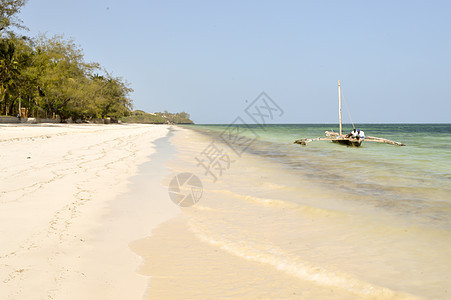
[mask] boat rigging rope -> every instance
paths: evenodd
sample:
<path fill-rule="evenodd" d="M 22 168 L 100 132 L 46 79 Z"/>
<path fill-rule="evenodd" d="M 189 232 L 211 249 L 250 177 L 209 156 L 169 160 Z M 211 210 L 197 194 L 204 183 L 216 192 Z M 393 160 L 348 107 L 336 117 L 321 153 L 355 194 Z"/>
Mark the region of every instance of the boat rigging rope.
<path fill-rule="evenodd" d="M 353 123 L 351 115 L 346 103 L 345 99 L 344 101 L 343 93 L 341 91 L 341 97 L 343 101 L 345 104 L 350 120 L 353 127 L 354 130 L 355 128 L 354 123 Z"/>

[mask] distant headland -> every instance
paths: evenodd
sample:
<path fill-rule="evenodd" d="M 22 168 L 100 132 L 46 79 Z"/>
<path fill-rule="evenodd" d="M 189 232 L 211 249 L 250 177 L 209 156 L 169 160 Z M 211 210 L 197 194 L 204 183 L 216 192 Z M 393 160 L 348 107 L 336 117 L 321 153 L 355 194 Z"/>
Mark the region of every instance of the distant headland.
<path fill-rule="evenodd" d="M 141 110 L 135 110 L 128 116 L 120 118 L 120 121 L 124 123 L 130 123 L 153 124 L 194 124 L 194 122 L 190 119 L 190 115 L 186 112 L 174 113 L 170 113 L 166 111 L 165 112 L 147 113 Z"/>

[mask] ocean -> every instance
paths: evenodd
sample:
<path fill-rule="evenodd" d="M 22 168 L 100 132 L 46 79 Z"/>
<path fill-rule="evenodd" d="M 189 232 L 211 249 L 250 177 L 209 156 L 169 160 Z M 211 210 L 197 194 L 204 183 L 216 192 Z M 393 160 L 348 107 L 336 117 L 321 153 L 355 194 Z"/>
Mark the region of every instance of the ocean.
<path fill-rule="evenodd" d="M 451 155 L 451 124 L 363 124 L 358 126 L 369 136 L 381 137 L 405 143 L 405 147 L 367 142 L 357 148 L 340 145 L 327 141 L 315 141 L 304 146 L 293 144 L 296 139 L 322 137 L 326 130 L 336 129 L 336 125 L 320 124 L 294 124 L 290 125 L 243 126 L 241 133 L 250 142 L 238 152 L 225 138 L 230 128 L 226 125 L 202 125 L 186 126 L 188 137 L 176 134 L 173 143 L 178 149 L 177 157 L 169 166 L 173 173 L 192 172 L 203 181 L 203 195 L 197 204 L 182 209 L 183 220 L 159 228 L 153 235 L 154 245 L 162 246 L 175 231 L 184 231 L 184 239 L 177 245 L 172 242 L 166 264 L 175 263 L 181 267 L 173 273 L 171 292 L 182 286 L 185 296 L 256 298 L 359 299 L 363 298 L 374 299 L 447 299 L 451 298 Z M 216 177 L 199 165 L 199 157 L 205 153 L 211 143 L 228 155 Z M 158 280 L 154 279 L 153 295 L 172 295 L 158 293 Z M 191 286 L 183 286 L 186 276 L 192 276 Z M 165 267 L 154 265 L 150 269 L 157 273 Z M 200 294 L 188 294 L 195 280 L 195 290 Z M 350 125 L 344 125 L 344 132 L 352 130 Z M 205 266 L 200 274 L 195 274 L 200 266 Z M 183 280 L 176 276 L 183 269 Z M 155 252 L 163 261 L 162 252 Z"/>

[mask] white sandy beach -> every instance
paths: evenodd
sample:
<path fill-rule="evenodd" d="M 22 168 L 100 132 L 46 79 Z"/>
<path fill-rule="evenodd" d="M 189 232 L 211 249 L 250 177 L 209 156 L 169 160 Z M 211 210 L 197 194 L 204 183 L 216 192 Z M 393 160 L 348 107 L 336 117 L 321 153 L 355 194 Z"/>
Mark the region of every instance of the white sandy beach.
<path fill-rule="evenodd" d="M 128 244 L 135 239 L 150 235 L 153 227 L 177 213 L 178 208 L 168 200 L 167 191 L 161 188 L 161 176 L 146 178 L 148 185 L 158 187 L 138 203 L 130 190 L 130 179 L 138 173 L 138 166 L 148 160 L 155 151 L 152 142 L 167 135 L 170 126 L 136 125 L 53 125 L 13 126 L 1 125 L 0 130 L 0 238 L 1 242 L 0 259 L 0 299 L 139 299 L 144 295 L 149 278 L 136 272 L 142 260 L 130 250 Z M 164 193 L 164 197 L 159 197 L 159 193 Z"/>
<path fill-rule="evenodd" d="M 449 275 L 451 268 L 450 254 L 451 237 L 448 230 L 419 225 L 363 203 L 363 200 L 380 200 L 379 196 L 345 194 L 341 196 L 305 174 L 273 160 L 271 156 L 257 155 L 250 151 L 239 157 L 213 136 L 180 127 L 141 125 L 64 125 L 4 126 L 0 127 L 0 237 L 2 244 L 0 255 L 0 299 L 220 299 L 448 299 Z M 168 186 L 174 175 L 190 171 L 202 180 L 202 198 L 195 206 L 179 208 L 169 199 Z M 214 143 L 233 160 L 217 181 L 201 168 L 196 159 Z M 268 145 L 255 143 L 263 150 Z"/>

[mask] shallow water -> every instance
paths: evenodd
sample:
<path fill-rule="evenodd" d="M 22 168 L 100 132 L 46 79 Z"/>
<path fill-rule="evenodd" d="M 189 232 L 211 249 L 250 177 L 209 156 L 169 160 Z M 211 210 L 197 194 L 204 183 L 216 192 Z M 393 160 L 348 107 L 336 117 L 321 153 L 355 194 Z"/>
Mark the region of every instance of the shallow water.
<path fill-rule="evenodd" d="M 193 172 L 201 178 L 204 186 L 203 196 L 196 205 L 183 209 L 183 221 L 161 226 L 150 239 L 149 254 L 155 259 L 171 253 L 161 266 L 152 265 L 148 274 L 159 274 L 167 264 L 176 264 L 171 280 L 155 279 L 149 295 L 175 295 L 170 292 L 161 294 L 164 289 L 174 292 L 179 288 L 189 295 L 188 290 L 203 291 L 206 295 L 220 297 L 306 298 L 310 299 L 335 298 L 343 299 L 358 298 L 386 299 L 411 298 L 431 298 L 446 299 L 450 297 L 451 271 L 451 125 L 363 125 L 366 135 L 382 137 L 406 143 L 405 147 L 365 142 L 361 148 L 347 147 L 324 141 L 310 143 L 306 146 L 294 145 L 293 140 L 320 136 L 330 125 L 271 125 L 264 128 L 253 127 L 247 134 L 252 138 L 255 133 L 259 136 L 243 154 L 237 155 L 218 139 L 226 126 L 189 126 L 191 133 L 175 136 L 173 143 L 179 146 L 177 159 L 168 165 L 175 174 L 182 172 Z M 197 165 L 196 160 L 212 141 L 234 160 L 216 180 Z M 165 248 L 165 239 L 185 231 L 181 245 Z M 210 286 L 204 286 L 198 282 L 186 285 L 186 276 L 194 276 L 199 282 L 215 282 Z M 237 280 L 229 280 L 223 276 L 230 271 L 232 265 Z M 215 258 L 210 260 L 204 255 L 215 252 Z M 183 279 L 177 277 L 178 272 L 184 273 Z M 201 242 L 203 248 L 191 246 Z"/>
<path fill-rule="evenodd" d="M 381 137 L 405 143 L 407 146 L 401 147 L 384 144 L 366 142 L 359 148 L 348 147 L 324 141 L 313 142 L 305 146 L 293 145 L 293 141 L 302 137 L 312 138 L 321 136 L 325 130 L 330 130 L 334 125 L 297 125 L 268 125 L 263 128 L 251 126 L 252 130 L 258 135 L 258 139 L 251 145 L 247 152 L 272 161 L 304 178 L 308 177 L 309 181 L 339 193 L 346 193 L 357 198 L 364 198 L 360 202 L 395 212 L 404 215 L 415 212 L 415 218 L 428 224 L 451 229 L 450 211 L 451 207 L 451 124 L 395 124 L 363 125 L 366 135 Z M 211 126 L 191 126 L 213 137 L 224 130 L 226 126 L 215 125 Z"/>

